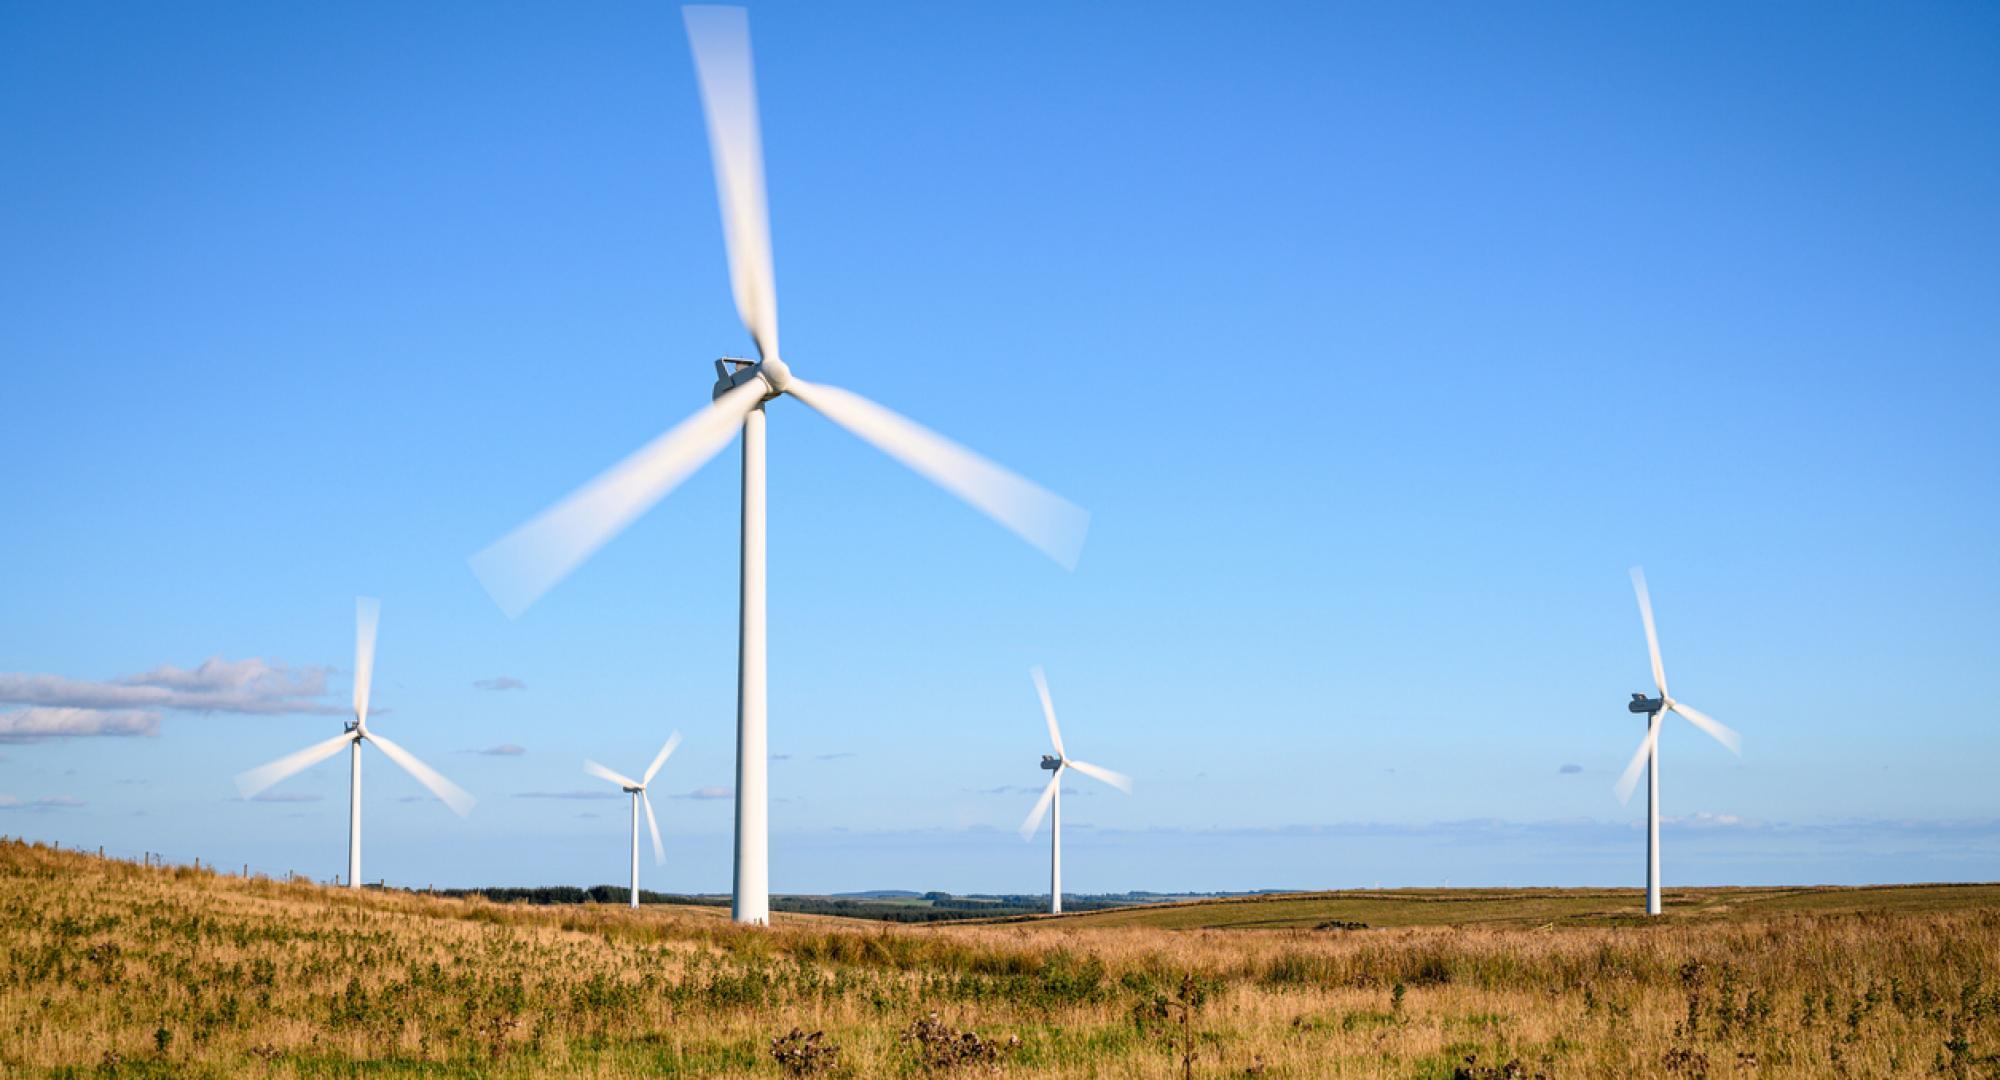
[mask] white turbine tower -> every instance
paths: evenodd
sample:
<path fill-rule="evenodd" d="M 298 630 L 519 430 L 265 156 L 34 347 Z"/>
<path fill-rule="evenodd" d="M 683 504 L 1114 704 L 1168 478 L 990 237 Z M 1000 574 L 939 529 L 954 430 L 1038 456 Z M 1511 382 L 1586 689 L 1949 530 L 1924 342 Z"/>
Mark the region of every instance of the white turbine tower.
<path fill-rule="evenodd" d="M 360 888 L 361 834 L 361 744 L 371 742 L 463 818 L 477 801 L 471 795 L 429 767 L 399 745 L 367 727 L 367 720 L 380 601 L 364 597 L 357 599 L 357 628 L 353 699 L 354 718 L 340 735 L 236 776 L 236 784 L 242 797 L 248 798 L 278 782 L 346 749 L 350 749 L 350 837 L 347 882 L 351 888 Z"/>
<path fill-rule="evenodd" d="M 664 848 L 647 792 L 647 787 L 681 741 L 681 734 L 676 731 L 670 735 L 643 776 L 642 780 L 635 781 L 587 758 L 584 764 L 584 771 L 618 785 L 632 795 L 630 907 L 639 907 L 639 815 L 642 804 L 651 836 L 656 865 L 664 863 Z"/>
<path fill-rule="evenodd" d="M 1044 755 L 1039 768 L 1053 772 L 1051 779 L 1019 830 L 1024 840 L 1030 838 L 1046 813 L 1051 816 L 1051 914 L 1061 914 L 1061 830 L 1060 787 L 1064 771 L 1071 768 L 1108 784 L 1127 794 L 1131 792 L 1132 782 L 1129 777 L 1111 770 L 1067 757 L 1044 674 L 1041 666 L 1035 666 L 1031 671 L 1045 716 L 1055 755 Z"/>
<path fill-rule="evenodd" d="M 796 378 L 779 354 L 773 270 L 747 17 L 740 8 L 695 6 L 684 9 L 710 138 L 735 304 L 758 350 L 759 360 L 718 359 L 711 403 L 472 558 L 472 569 L 505 612 L 514 617 L 725 447 L 740 427 L 742 434 L 739 690 L 733 919 L 746 923 L 768 922 L 765 403 L 788 394 L 995 519 L 1067 567 L 1074 566 L 1089 518 L 1081 508 L 878 404 L 845 390 Z"/>
<path fill-rule="evenodd" d="M 1650 915 L 1661 914 L 1659 839 L 1659 739 L 1664 711 L 1674 711 L 1733 751 L 1740 754 L 1740 739 L 1737 733 L 1694 708 L 1674 699 L 1668 692 L 1649 594 L 1642 568 L 1635 567 L 1630 570 L 1646 634 L 1653 675 L 1659 696 L 1653 699 L 1635 692 L 1627 710 L 1648 717 L 1648 731 L 1619 781 L 1616 790 L 1622 803 L 1629 800 L 1641 769 L 1646 768 L 1648 778 L 1648 850 L 1646 912 Z"/>

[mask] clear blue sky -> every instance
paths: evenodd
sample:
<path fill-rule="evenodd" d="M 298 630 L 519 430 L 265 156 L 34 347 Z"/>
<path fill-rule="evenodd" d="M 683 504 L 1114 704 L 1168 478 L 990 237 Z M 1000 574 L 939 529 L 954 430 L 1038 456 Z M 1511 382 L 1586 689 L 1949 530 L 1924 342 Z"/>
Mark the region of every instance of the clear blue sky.
<path fill-rule="evenodd" d="M 1642 798 L 1621 807 L 1610 788 L 1642 731 L 1622 702 L 1650 682 L 1626 567 L 1648 567 L 1674 690 L 1744 734 L 1740 760 L 1677 720 L 1664 741 L 1667 883 L 2000 878 L 1990 681 L 2000 666 L 1996 403 L 2000 301 L 2000 12 L 1989 5 L 947 5 L 758 4 L 752 11 L 787 358 L 799 374 L 867 393 L 1035 478 L 1093 511 L 1091 538 L 1073 574 L 798 405 L 775 405 L 771 432 L 773 889 L 1045 889 L 1046 841 L 1015 838 L 1045 741 L 1027 668 L 1046 664 L 1072 752 L 1138 778 L 1129 799 L 1079 777 L 1066 835 L 1071 889 L 1640 882 Z M 160 710 L 155 735 L 51 738 L 0 745 L 0 832 L 328 876 L 344 866 L 345 769 L 334 761 L 273 789 L 299 801 L 237 801 L 231 775 L 338 731 L 338 718 L 292 708 L 346 701 L 356 594 L 383 598 L 376 725 L 482 798 L 461 822 L 375 753 L 366 768 L 367 876 L 412 883 L 621 881 L 623 803 L 524 795 L 592 790 L 582 757 L 637 771 L 672 728 L 687 735 L 661 786 L 681 795 L 732 783 L 737 469 L 728 452 L 516 623 L 500 615 L 464 559 L 706 400 L 713 357 L 750 349 L 732 308 L 693 70 L 675 6 L 9 5 L 0 6 L 0 665 L 15 687 L 95 684 L 252 657 L 302 676 L 280 713 Z M 728 887 L 729 801 L 661 798 L 671 862 L 648 885 L 717 891 Z"/>

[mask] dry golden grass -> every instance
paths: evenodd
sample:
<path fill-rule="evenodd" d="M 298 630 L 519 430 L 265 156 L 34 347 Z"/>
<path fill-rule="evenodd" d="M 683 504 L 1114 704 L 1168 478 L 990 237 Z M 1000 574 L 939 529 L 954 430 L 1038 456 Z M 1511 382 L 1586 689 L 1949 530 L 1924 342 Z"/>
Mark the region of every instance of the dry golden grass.
<path fill-rule="evenodd" d="M 767 931 L 733 928 L 714 909 L 534 908 L 235 879 L 187 869 L 148 869 L 11 842 L 0 845 L 0 1071 L 7 1075 L 312 1076 L 376 1074 L 659 1076 L 785 1076 L 770 1041 L 798 1027 L 840 1048 L 834 1076 L 982 1075 L 990 1067 L 1015 1077 L 1180 1077 L 1180 1001 L 1188 1000 L 1193 1075 L 1290 1077 L 1625 1076 L 1990 1076 L 2000 1061 L 2000 910 L 1987 906 L 1863 913 L 1759 915 L 1645 926 L 1176 931 L 1055 921 L 993 926 L 892 927 L 784 915 Z M 947 1066 L 898 1035 L 929 1013 L 998 1046 L 993 1064 Z"/>

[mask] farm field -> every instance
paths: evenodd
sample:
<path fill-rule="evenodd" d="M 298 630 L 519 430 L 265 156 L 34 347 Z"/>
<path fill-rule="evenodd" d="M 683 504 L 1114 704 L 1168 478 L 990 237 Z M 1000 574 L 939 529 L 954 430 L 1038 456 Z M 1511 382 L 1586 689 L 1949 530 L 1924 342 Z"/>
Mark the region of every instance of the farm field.
<path fill-rule="evenodd" d="M 765 1076 L 1271 1077 L 1988 1076 L 2000 1068 L 2000 894 L 1988 886 L 1846 890 L 1708 890 L 1682 895 L 1660 925 L 1613 925 L 1635 894 L 1544 890 L 1331 894 L 1204 902 L 1005 923 L 904 926 L 791 914 L 765 930 L 735 928 L 713 907 L 526 906 L 242 879 L 186 868 L 146 868 L 9 840 L 0 856 L 0 1074 L 11 1076 Z M 1300 929 L 1305 920 L 1369 922 L 1369 929 Z"/>
<path fill-rule="evenodd" d="M 1066 916 L 1065 923 L 1077 927 L 1146 927 L 1164 929 L 1313 929 L 1341 923 L 1376 928 L 1438 926 L 1531 928 L 1640 925 L 1646 922 L 1641 889 L 1479 889 L 1463 888 L 1282 894 L 1138 906 Z M 1928 913 L 1973 909 L 2000 910 L 2000 884 L 1854 887 L 1699 888 L 1668 890 L 1664 897 L 1662 922 L 1691 923 L 1797 915 Z"/>

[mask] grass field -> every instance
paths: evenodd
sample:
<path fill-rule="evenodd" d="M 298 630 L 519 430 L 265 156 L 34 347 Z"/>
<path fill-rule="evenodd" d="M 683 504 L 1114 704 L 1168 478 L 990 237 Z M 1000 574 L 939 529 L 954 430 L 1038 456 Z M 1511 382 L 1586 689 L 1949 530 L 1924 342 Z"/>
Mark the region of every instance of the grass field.
<path fill-rule="evenodd" d="M 1642 890 L 1421 889 L 1287 894 L 1129 907 L 1068 917 L 1065 922 L 1078 927 L 1148 927 L 1162 929 L 1313 929 L 1334 921 L 1373 928 L 1441 926 L 1534 928 L 1635 925 L 1644 922 Z M 1671 891 L 1664 895 L 1663 920 L 1672 924 L 1799 915 L 1922 913 L 1982 909 L 2000 911 L 2000 884 L 1892 886 L 1853 888 L 1700 888 Z"/>
<path fill-rule="evenodd" d="M 1636 894 L 1545 891 L 1324 894 L 1199 903 L 1001 924 L 906 927 L 791 915 L 765 930 L 734 928 L 713 908 L 538 907 L 233 878 L 186 868 L 150 869 L 8 841 L 0 847 L 0 1074 L 11 1076 L 771 1076 L 1267 1077 L 1994 1076 L 2000 1065 L 2000 894 L 1978 886 L 1864 890 L 1714 890 L 1674 895 L 1673 915 L 1655 925 L 1620 925 Z M 1370 923 L 1370 929 L 1307 929 L 1332 921 Z"/>

